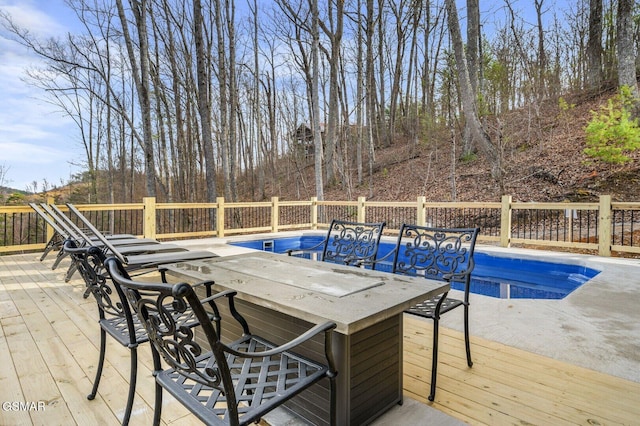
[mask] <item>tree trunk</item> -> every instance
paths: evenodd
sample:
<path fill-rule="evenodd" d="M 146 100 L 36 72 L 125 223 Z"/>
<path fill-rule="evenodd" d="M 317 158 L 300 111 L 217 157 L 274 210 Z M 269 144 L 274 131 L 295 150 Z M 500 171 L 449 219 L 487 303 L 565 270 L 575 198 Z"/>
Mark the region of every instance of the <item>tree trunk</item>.
<path fill-rule="evenodd" d="M 618 0 L 617 26 L 617 39 L 616 46 L 618 62 L 618 87 L 627 86 L 631 89 L 631 94 L 638 99 L 638 90 L 635 63 L 636 58 L 634 46 L 633 33 L 633 9 L 635 2 L 634 0 Z"/>
<path fill-rule="evenodd" d="M 357 0 L 357 40 L 356 44 L 357 48 L 356 97 L 356 156 L 357 184 L 361 186 L 363 179 L 363 163 L 362 148 L 364 136 L 363 131 L 364 124 L 363 120 L 364 108 L 362 100 L 364 91 L 364 69 L 363 64 L 364 60 L 363 50 L 364 42 L 362 28 L 362 19 L 361 4 L 362 0 Z"/>
<path fill-rule="evenodd" d="M 602 43 L 602 10 L 603 12 L 602 0 L 589 0 L 590 11 L 589 14 L 589 20 L 587 50 L 587 72 L 586 70 L 587 87 L 592 89 L 600 86 L 602 81 L 602 56 L 603 52 Z"/>
<path fill-rule="evenodd" d="M 229 111 L 228 126 L 229 130 L 228 134 L 229 156 L 229 177 L 228 175 L 230 200 L 234 202 L 238 200 L 237 184 L 238 154 L 238 145 L 237 128 L 239 104 L 238 97 L 236 73 L 236 63 L 235 16 L 235 5 L 234 1 L 225 0 L 225 7 L 227 19 L 227 27 L 229 35 L 229 46 L 228 51 L 229 57 L 228 61 L 229 96 Z"/>
<path fill-rule="evenodd" d="M 325 146 L 324 150 L 325 160 L 326 180 L 328 184 L 334 183 L 336 173 L 334 165 L 334 157 L 337 147 L 338 122 L 339 116 L 339 74 L 341 58 L 341 49 L 343 29 L 344 9 L 344 0 L 335 0 L 336 7 L 334 12 L 332 4 L 334 2 L 329 2 L 329 19 L 330 27 L 327 27 L 322 21 L 318 20 L 318 24 L 330 41 L 331 45 L 331 53 L 329 59 L 330 74 L 329 75 L 329 101 L 328 124 L 325 135 Z"/>
<path fill-rule="evenodd" d="M 492 165 L 492 176 L 498 180 L 502 172 L 499 156 L 488 135 L 483 128 L 478 118 L 475 101 L 469 78 L 463 44 L 460 30 L 458 17 L 455 0 L 445 0 L 445 4 L 447 12 L 447 20 L 452 42 L 458 75 L 460 89 L 464 116 L 472 137 L 479 144 Z"/>
<path fill-rule="evenodd" d="M 311 59 L 312 63 L 312 80 L 311 84 L 312 96 L 312 127 L 314 144 L 315 162 L 315 176 L 316 196 L 319 201 L 324 200 L 323 181 L 323 170 L 322 166 L 323 158 L 323 142 L 320 130 L 319 86 L 319 23 L 318 0 L 311 0 L 312 28 L 311 30 L 312 34 Z"/>
<path fill-rule="evenodd" d="M 376 92 L 374 58 L 374 35 L 375 29 L 374 25 L 375 19 L 375 13 L 373 4 L 373 0 L 367 0 L 366 8 L 367 12 L 365 28 L 366 28 L 366 62 L 365 71 L 366 91 L 365 95 L 366 99 L 366 112 L 367 110 L 366 123 L 367 127 L 366 132 L 368 144 L 368 164 L 369 186 L 369 196 L 373 196 L 373 168 L 375 161 L 375 146 L 374 141 L 375 137 L 374 132 L 378 131 L 375 127 L 382 116 L 377 114 Z"/>
<path fill-rule="evenodd" d="M 542 22 L 543 6 L 544 0 L 534 0 L 534 5 L 536 10 L 538 37 L 538 53 L 537 92 L 538 99 L 544 99 L 547 93 L 546 74 L 548 65 L 548 61 L 545 47 L 544 30 Z"/>
<path fill-rule="evenodd" d="M 134 48 L 134 44 L 130 34 L 126 14 L 121 0 L 116 0 L 117 9 L 122 28 L 139 102 L 143 131 L 143 144 L 146 178 L 146 195 L 154 198 L 156 194 L 155 183 L 156 178 L 151 111 L 150 86 L 149 82 L 150 74 L 148 36 L 146 22 L 146 15 L 147 9 L 146 0 L 129 0 L 135 19 L 138 36 L 138 53 Z"/>
<path fill-rule="evenodd" d="M 480 23 L 479 0 L 467 0 L 467 56 L 468 70 L 471 87 L 474 94 L 478 94 L 479 78 L 479 71 L 481 63 L 479 55 L 481 38 L 480 37 Z"/>
<path fill-rule="evenodd" d="M 194 35 L 196 50 L 197 82 L 198 89 L 197 92 L 198 110 L 200 118 L 202 143 L 205 160 L 205 173 L 207 201 L 211 203 L 215 202 L 217 196 L 215 176 L 215 161 L 213 153 L 212 128 L 211 121 L 211 107 L 209 97 L 209 80 L 207 70 L 207 66 L 206 55 L 204 46 L 203 27 L 202 8 L 200 0 L 194 0 L 193 4 L 194 8 Z"/>

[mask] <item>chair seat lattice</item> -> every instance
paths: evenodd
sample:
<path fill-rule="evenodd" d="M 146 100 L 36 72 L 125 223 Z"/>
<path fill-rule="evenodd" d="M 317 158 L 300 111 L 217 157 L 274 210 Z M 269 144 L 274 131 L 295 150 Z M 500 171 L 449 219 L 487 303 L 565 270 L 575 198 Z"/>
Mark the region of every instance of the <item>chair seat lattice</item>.
<path fill-rule="evenodd" d="M 233 354 L 227 354 L 227 360 L 235 389 L 241 423 L 244 423 L 242 417 L 258 418 L 278 404 L 281 395 L 300 392 L 326 374 L 327 367 L 304 358 L 292 352 L 283 352 L 275 355 L 256 358 L 237 357 Z M 195 381 L 172 369 L 160 372 L 156 378 L 159 384 L 175 397 L 190 407 L 202 421 L 208 424 L 226 424 L 223 419 L 228 417 L 227 399 L 222 391 Z M 257 336 L 247 336 L 229 346 L 239 352 L 260 352 L 273 349 L 277 346 Z M 208 352 L 196 359 L 199 371 L 218 369 L 212 352 Z"/>

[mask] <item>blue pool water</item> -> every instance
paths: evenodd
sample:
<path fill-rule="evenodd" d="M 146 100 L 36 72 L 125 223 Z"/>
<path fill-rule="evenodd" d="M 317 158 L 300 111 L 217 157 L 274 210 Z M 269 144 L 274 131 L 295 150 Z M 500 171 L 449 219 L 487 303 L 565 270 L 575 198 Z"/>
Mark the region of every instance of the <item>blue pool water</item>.
<path fill-rule="evenodd" d="M 597 275 L 600 271 L 580 265 L 557 263 L 535 260 L 494 256 L 476 250 L 474 257 L 476 265 L 472 275 L 471 292 L 488 296 L 500 298 L 553 299 L 562 299 L 585 282 Z M 277 253 L 283 253 L 290 249 L 307 249 L 319 243 L 324 239 L 322 235 L 312 236 L 307 236 L 252 240 L 230 243 L 234 245 L 259 250 L 271 251 Z M 394 243 L 381 242 L 378 254 L 379 259 L 394 249 Z M 390 265 L 381 264 L 375 268 L 381 270 L 390 270 Z M 463 290 L 461 283 L 453 283 L 451 288 Z"/>

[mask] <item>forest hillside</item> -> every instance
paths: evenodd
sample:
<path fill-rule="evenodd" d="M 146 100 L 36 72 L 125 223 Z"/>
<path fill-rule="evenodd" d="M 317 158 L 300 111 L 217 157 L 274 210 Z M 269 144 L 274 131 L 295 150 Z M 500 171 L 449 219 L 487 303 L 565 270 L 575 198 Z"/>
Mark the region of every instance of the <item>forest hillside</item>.
<path fill-rule="evenodd" d="M 460 140 L 456 140 L 455 155 L 450 133 L 460 134 L 459 128 L 454 132 L 445 131 L 419 139 L 417 144 L 399 132 L 389 147 L 376 147 L 373 175 L 370 179 L 365 164 L 362 184 L 357 185 L 354 160 L 345 167 L 344 179 L 325 188 L 324 200 L 354 200 L 361 196 L 373 201 L 413 201 L 419 196 L 425 196 L 428 201 L 499 201 L 503 194 L 512 196 L 514 201 L 529 202 L 577 202 L 596 201 L 599 195 L 611 195 L 614 201 L 640 201 L 640 152 L 631 154 L 632 161 L 618 166 L 595 160 L 584 153 L 586 136 L 585 127 L 599 109 L 617 92 L 612 88 L 597 92 L 580 92 L 545 101 L 537 109 L 531 106 L 512 112 L 499 123 L 489 122 L 486 126 L 493 140 L 500 142 L 503 159 L 503 182 L 492 179 L 489 162 L 480 154 L 466 158 L 461 156 Z M 276 176 L 266 180 L 265 192 L 262 197 L 256 194 L 255 172 L 239 177 L 238 185 L 240 201 L 266 200 L 275 195 L 284 200 L 305 200 L 315 196 L 313 160 L 295 160 L 292 155 L 284 155 L 275 166 Z M 75 183 L 67 186 L 34 196 L 40 200 L 43 196 L 53 196 L 56 202 L 89 203 L 87 184 Z M 219 176 L 218 189 L 224 185 Z"/>
<path fill-rule="evenodd" d="M 492 178 L 489 164 L 481 154 L 471 158 L 460 158 L 460 146 L 456 147 L 456 163 L 452 165 L 452 141 L 446 134 L 428 144 L 411 142 L 398 137 L 390 147 L 376 149 L 373 180 L 365 176 L 361 185 L 340 182 L 325 189 L 325 200 L 353 200 L 360 196 L 379 201 L 404 201 L 415 200 L 417 196 L 425 196 L 428 201 L 499 201 L 502 194 L 511 195 L 515 201 L 529 202 L 594 201 L 600 195 L 611 195 L 615 201 L 640 201 L 640 153 L 631 154 L 632 160 L 622 165 L 614 165 L 595 160 L 584 153 L 586 136 L 585 129 L 593 114 L 615 94 L 615 90 L 605 90 L 595 93 L 582 92 L 546 101 L 537 112 L 531 107 L 513 112 L 500 123 L 488 123 L 487 127 L 494 141 L 500 140 L 503 154 L 503 184 Z M 296 173 L 290 172 L 288 167 L 279 167 L 278 184 L 267 189 L 267 196 L 278 196 L 284 200 L 307 199 L 315 195 L 312 161 Z M 244 190 L 243 198 L 250 199 L 250 182 L 239 183 Z M 455 178 L 455 192 L 452 186 Z"/>

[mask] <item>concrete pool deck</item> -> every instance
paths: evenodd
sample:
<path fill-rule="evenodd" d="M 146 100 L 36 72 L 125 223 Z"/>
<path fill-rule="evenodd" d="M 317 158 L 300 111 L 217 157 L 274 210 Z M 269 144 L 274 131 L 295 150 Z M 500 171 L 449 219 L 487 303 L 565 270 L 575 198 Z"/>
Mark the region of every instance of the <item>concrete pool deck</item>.
<path fill-rule="evenodd" d="M 599 274 L 561 300 L 501 299 L 475 294 L 471 295 L 470 333 L 480 337 L 629 380 L 640 382 L 640 259 L 611 258 L 588 255 L 514 248 L 502 248 L 478 244 L 476 250 L 502 256 L 527 258 L 553 262 L 577 264 L 600 270 Z M 291 231 L 277 233 L 182 241 L 176 242 L 191 249 L 205 249 L 222 256 L 246 252 L 252 250 L 226 244 L 235 241 L 261 238 L 283 238 L 312 233 L 325 235 L 322 231 Z M 443 315 L 441 326 L 463 331 L 462 315 Z M 451 289 L 451 295 L 458 296 L 462 293 Z"/>

